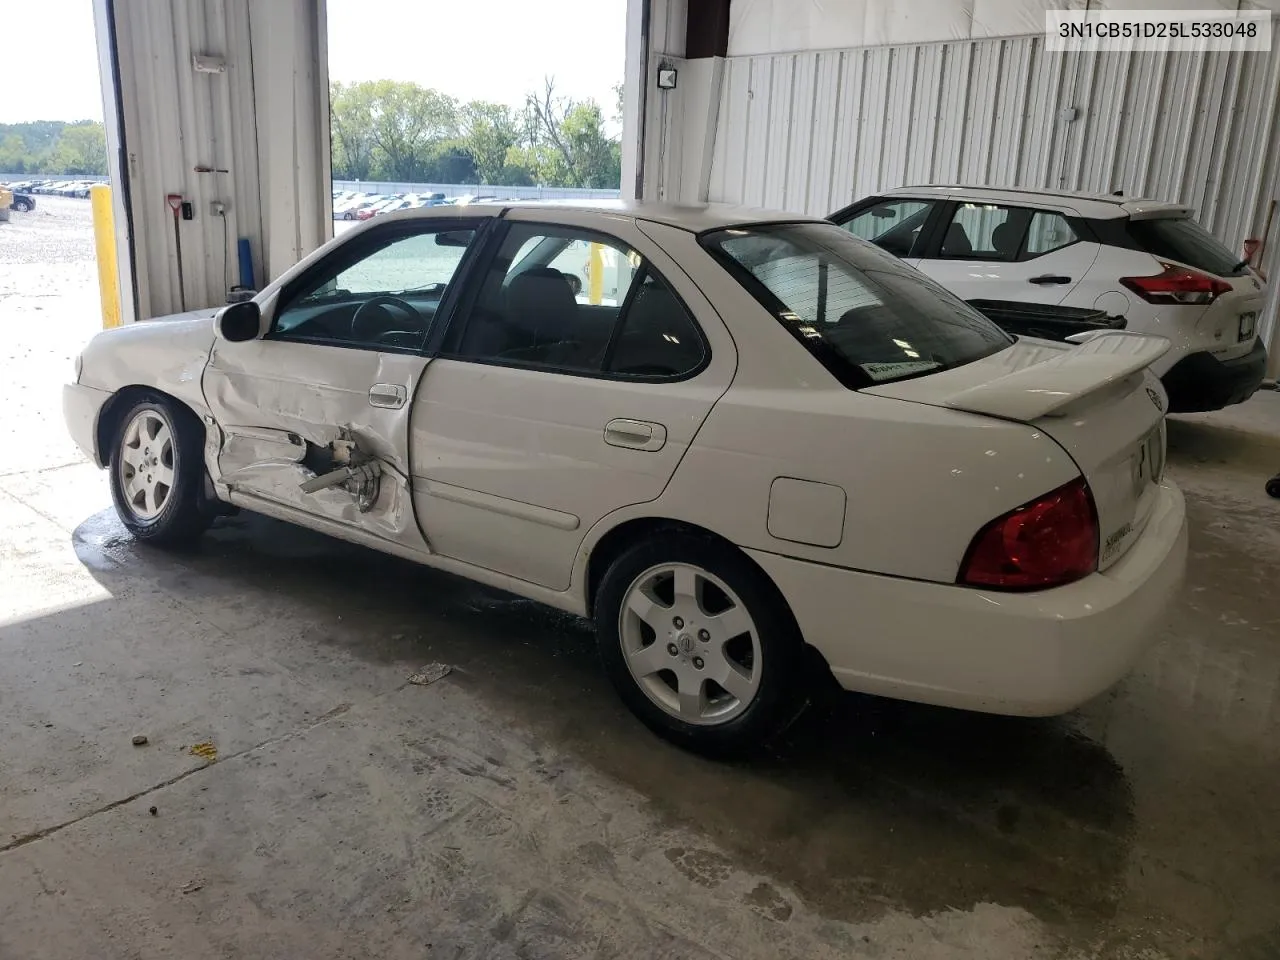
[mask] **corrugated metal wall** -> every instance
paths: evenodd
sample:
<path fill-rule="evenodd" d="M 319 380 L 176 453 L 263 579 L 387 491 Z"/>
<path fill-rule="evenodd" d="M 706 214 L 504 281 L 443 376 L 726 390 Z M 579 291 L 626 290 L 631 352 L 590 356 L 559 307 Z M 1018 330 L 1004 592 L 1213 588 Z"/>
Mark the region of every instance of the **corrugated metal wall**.
<path fill-rule="evenodd" d="M 1260 235 L 1273 201 L 1280 197 L 1280 130 L 1276 129 L 1280 93 L 1280 52 L 1247 54 L 1171 53 L 1046 54 L 1042 36 L 728 58 L 721 87 L 708 199 L 823 215 L 875 191 L 908 184 L 971 183 L 1124 193 L 1179 201 L 1197 208 L 1201 221 L 1235 251 L 1246 238 Z M 1268 261 L 1278 264 L 1279 213 L 1268 238 Z"/>
<path fill-rule="evenodd" d="M 181 270 L 187 309 L 224 304 L 228 285 L 237 282 L 236 238 L 250 238 L 258 286 L 286 269 L 329 236 L 329 154 L 324 4 L 318 0 L 97 0 L 101 24 L 112 23 L 116 56 L 103 75 L 108 97 L 114 99 L 113 81 L 119 84 L 119 129 L 108 130 L 108 146 L 124 145 L 124 162 L 111 165 L 128 179 L 130 245 L 137 290 L 136 312 L 139 319 L 181 310 L 173 216 L 166 204 L 166 194 L 179 194 L 192 204 L 193 220 L 178 222 L 182 240 Z M 226 63 L 223 73 L 200 72 L 193 67 L 193 55 L 219 57 Z M 214 200 L 226 204 L 226 221 L 210 212 Z"/>
<path fill-rule="evenodd" d="M 1238 247 L 1269 202 L 1264 185 L 1276 182 L 1276 158 L 1265 147 L 1273 139 L 1280 88 L 1280 54 L 1122 53 L 1099 55 L 1047 55 L 1039 36 L 728 59 L 724 75 L 710 189 L 711 198 L 823 214 L 880 189 L 915 183 L 979 183 L 1124 193 L 1180 200 L 1197 208 L 1205 225 Z M 1077 120 L 1064 122 L 1061 111 L 1078 107 Z"/>

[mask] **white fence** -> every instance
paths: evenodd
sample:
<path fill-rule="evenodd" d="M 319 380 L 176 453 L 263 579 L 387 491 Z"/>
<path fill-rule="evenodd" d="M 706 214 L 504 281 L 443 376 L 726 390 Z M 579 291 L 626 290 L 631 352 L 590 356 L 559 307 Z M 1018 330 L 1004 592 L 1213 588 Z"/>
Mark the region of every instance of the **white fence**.
<path fill-rule="evenodd" d="M 104 176 L 91 176 L 61 175 L 30 173 L 21 174 L 0 172 L 0 184 L 36 180 L 63 182 L 89 182 L 106 184 L 109 180 Z"/>
<path fill-rule="evenodd" d="M 480 184 L 449 184 L 372 181 L 351 181 L 334 179 L 333 190 L 348 190 L 379 194 L 442 193 L 448 198 L 467 195 L 480 196 L 492 196 L 502 199 L 616 199 L 620 196 L 620 189 L 600 189 L 532 186 L 496 186 Z"/>

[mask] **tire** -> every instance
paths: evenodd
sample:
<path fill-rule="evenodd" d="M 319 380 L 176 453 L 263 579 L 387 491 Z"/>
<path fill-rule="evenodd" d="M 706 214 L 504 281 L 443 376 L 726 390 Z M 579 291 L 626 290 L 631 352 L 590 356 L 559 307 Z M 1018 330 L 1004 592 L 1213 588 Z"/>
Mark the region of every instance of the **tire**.
<path fill-rule="evenodd" d="M 802 639 L 794 620 L 774 584 L 739 551 L 709 537 L 673 532 L 637 543 L 615 559 L 602 578 L 594 611 L 597 640 L 606 672 L 626 705 L 655 733 L 684 748 L 715 758 L 753 754 L 784 730 L 802 712 Z"/>
<path fill-rule="evenodd" d="M 203 488 L 204 475 L 203 460 L 204 430 L 195 415 L 175 401 L 153 396 L 132 405 L 120 419 L 112 443 L 109 466 L 111 490 L 116 510 L 127 529 L 139 540 L 158 545 L 177 545 L 196 539 L 209 525 L 213 516 L 204 503 Z"/>
<path fill-rule="evenodd" d="M 1280 474 L 1268 480 L 1265 489 L 1267 494 L 1272 497 L 1280 499 Z"/>
<path fill-rule="evenodd" d="M 31 206 L 29 202 L 25 200 L 15 200 L 12 205 L 12 207 L 15 211 L 25 213 L 31 211 Z"/>
<path fill-rule="evenodd" d="M 348 221 L 354 219 L 353 214 L 349 211 L 343 212 L 342 219 Z"/>

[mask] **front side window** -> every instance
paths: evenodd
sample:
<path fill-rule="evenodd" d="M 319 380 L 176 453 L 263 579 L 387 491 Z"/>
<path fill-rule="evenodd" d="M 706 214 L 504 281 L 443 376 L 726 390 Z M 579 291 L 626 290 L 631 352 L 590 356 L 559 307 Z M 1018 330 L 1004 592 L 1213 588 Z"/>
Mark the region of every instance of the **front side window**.
<path fill-rule="evenodd" d="M 571 228 L 517 223 L 511 227 L 486 275 L 466 322 L 450 335 L 445 352 L 462 359 L 544 368 L 565 373 L 674 378 L 687 375 L 703 365 L 704 341 L 690 315 L 665 282 L 638 253 L 616 239 Z"/>
<path fill-rule="evenodd" d="M 767 224 L 719 231 L 702 236 L 702 243 L 785 328 L 843 384 L 852 389 L 919 376 L 959 366 L 1000 351 L 1014 342 L 989 320 L 936 283 L 887 254 L 831 226 L 816 223 Z"/>
<path fill-rule="evenodd" d="M 365 243 L 339 248 L 317 273 L 305 277 L 301 286 L 286 293 L 287 300 L 274 319 L 271 337 L 369 349 L 420 350 L 439 307 L 475 235 L 475 229 L 436 229 L 389 233 Z"/>
<path fill-rule="evenodd" d="M 872 242 L 896 256 L 906 258 L 912 256 L 918 244 L 922 230 L 933 208 L 933 202 L 922 200 L 905 199 L 877 201 L 874 205 L 863 210 L 840 226 L 852 235 Z"/>

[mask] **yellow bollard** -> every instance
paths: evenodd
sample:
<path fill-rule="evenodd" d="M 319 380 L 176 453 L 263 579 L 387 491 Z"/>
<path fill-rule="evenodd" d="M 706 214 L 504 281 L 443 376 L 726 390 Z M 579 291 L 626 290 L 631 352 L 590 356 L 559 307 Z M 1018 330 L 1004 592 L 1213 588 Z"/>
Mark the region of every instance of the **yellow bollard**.
<path fill-rule="evenodd" d="M 591 305 L 600 305 L 603 299 L 604 271 L 603 245 L 593 241 L 590 245 L 588 301 Z"/>
<path fill-rule="evenodd" d="M 121 309 L 118 285 L 117 256 L 110 187 L 105 185 L 97 185 L 90 189 L 103 325 L 103 329 L 119 326 Z"/>

